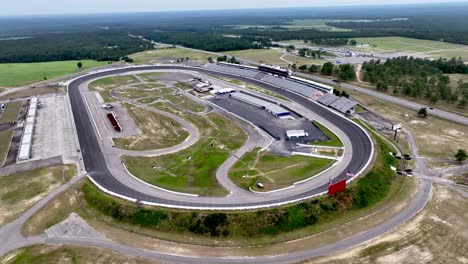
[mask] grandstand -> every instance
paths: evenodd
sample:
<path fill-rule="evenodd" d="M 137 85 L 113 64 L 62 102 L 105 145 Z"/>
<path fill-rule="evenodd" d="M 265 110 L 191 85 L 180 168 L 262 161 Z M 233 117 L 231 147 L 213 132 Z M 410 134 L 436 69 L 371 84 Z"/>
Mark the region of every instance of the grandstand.
<path fill-rule="evenodd" d="M 299 94 L 315 100 L 319 98 L 324 94 L 329 91 L 319 90 L 316 85 L 312 85 L 306 82 L 299 82 L 296 78 L 296 80 L 289 78 L 276 77 L 272 75 L 263 73 L 248 66 L 238 65 L 225 64 L 208 64 L 206 67 L 209 69 L 226 73 L 236 76 L 240 76 L 247 77 L 254 79 L 260 80 L 279 87 L 287 89 Z"/>
<path fill-rule="evenodd" d="M 266 64 L 261 64 L 258 68 L 258 70 L 271 74 L 282 77 L 288 77 L 291 75 L 291 71 L 285 68 L 279 66 Z"/>

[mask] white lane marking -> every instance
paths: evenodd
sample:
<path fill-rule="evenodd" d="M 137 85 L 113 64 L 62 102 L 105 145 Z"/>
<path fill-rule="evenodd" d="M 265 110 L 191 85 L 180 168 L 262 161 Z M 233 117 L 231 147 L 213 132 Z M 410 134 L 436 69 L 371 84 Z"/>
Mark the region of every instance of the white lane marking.
<path fill-rule="evenodd" d="M 100 140 L 102 141 L 102 138 L 96 122 L 92 113 L 90 107 L 88 103 L 85 95 L 80 92 L 80 93 L 82 96 L 87 107 L 89 114 L 91 117 L 95 127 L 95 129 L 97 132 Z"/>

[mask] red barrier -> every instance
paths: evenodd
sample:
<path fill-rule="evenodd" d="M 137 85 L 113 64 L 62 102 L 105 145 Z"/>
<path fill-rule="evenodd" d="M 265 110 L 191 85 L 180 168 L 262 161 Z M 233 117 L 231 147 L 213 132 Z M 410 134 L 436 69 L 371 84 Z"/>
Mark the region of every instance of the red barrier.
<path fill-rule="evenodd" d="M 329 195 L 331 195 L 343 190 L 346 189 L 346 180 L 343 180 L 334 184 L 329 185 L 328 192 Z"/>
<path fill-rule="evenodd" d="M 108 113 L 107 116 L 109 119 L 112 125 L 117 132 L 121 132 L 122 130 L 119 124 L 112 113 Z"/>

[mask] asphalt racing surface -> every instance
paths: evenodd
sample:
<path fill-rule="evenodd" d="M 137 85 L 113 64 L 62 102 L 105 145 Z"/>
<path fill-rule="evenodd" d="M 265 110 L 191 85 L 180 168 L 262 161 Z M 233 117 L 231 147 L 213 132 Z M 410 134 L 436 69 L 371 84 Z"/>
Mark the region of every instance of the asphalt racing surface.
<path fill-rule="evenodd" d="M 69 83 L 68 88 L 74 119 L 81 148 L 85 168 L 91 178 L 102 187 L 114 193 L 141 201 L 168 206 L 203 208 L 209 209 L 215 206 L 206 202 L 197 202 L 196 198 L 191 202 L 164 199 L 146 194 L 130 188 L 114 178 L 107 167 L 105 157 L 101 151 L 98 139 L 94 130 L 91 118 L 86 110 L 86 106 L 80 92 L 79 87 L 90 80 L 137 71 L 178 70 L 192 71 L 207 74 L 212 74 L 246 82 L 277 93 L 294 101 L 326 119 L 344 132 L 351 139 L 353 154 L 351 161 L 348 165 L 333 181 L 338 181 L 346 178 L 346 172 L 350 171 L 355 174 L 361 171 L 372 157 L 372 142 L 365 132 L 357 125 L 351 121 L 301 96 L 283 89 L 253 79 L 227 74 L 198 67 L 172 66 L 141 66 L 100 72 L 80 77 Z M 270 200 L 254 202 L 250 201 L 240 202 L 233 202 L 226 198 L 226 204 L 215 204 L 216 208 L 260 207 L 284 203 L 299 200 L 326 191 L 329 185 L 325 184 L 317 188 L 308 191 Z"/>

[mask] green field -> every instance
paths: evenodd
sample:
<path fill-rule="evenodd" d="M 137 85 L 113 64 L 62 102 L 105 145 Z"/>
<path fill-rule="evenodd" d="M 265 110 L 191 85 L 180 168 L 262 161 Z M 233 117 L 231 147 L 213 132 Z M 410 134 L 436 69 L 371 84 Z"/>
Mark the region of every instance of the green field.
<path fill-rule="evenodd" d="M 4 111 L 0 116 L 0 123 L 10 122 L 17 121 L 22 106 L 22 102 L 19 101 L 15 102 L 7 103 Z"/>
<path fill-rule="evenodd" d="M 446 58 L 457 57 L 468 58 L 468 46 L 448 43 L 438 41 L 424 40 L 400 37 L 378 37 L 376 38 L 354 38 L 358 43 L 371 45 L 371 47 L 352 47 L 352 49 L 361 51 L 382 52 L 408 52 L 412 53 L 417 52 L 423 53 L 427 56 L 436 58 L 441 57 L 448 57 Z"/>
<path fill-rule="evenodd" d="M 296 182 L 309 178 L 329 167 L 333 162 L 332 160 L 308 157 L 300 156 L 279 156 L 275 154 L 267 152 L 257 152 L 260 150 L 257 148 L 245 154 L 233 167 L 229 172 L 230 179 L 237 185 L 245 189 L 253 188 L 258 191 L 268 191 L 283 188 L 291 185 Z M 256 187 L 256 182 L 260 182 L 264 185 L 264 189 L 260 189 Z"/>
<path fill-rule="evenodd" d="M 102 66 L 107 65 L 107 62 L 100 62 L 89 60 L 82 60 L 83 66 L 80 70 L 77 66 L 77 61 L 62 61 L 52 62 L 30 63 L 22 63 L 0 64 L 0 87 L 16 87 L 36 82 L 43 81 L 45 76 L 48 79 L 59 77 Z"/>
<path fill-rule="evenodd" d="M 313 121 L 313 124 L 319 128 L 330 140 L 329 141 L 319 142 L 313 142 L 309 144 L 313 145 L 322 146 L 339 147 L 343 147 L 343 144 L 336 134 L 335 134 L 327 128 L 318 122 L 317 121 Z"/>
<path fill-rule="evenodd" d="M 143 64 L 148 63 L 152 60 L 159 59 L 177 59 L 184 58 L 184 59 L 188 57 L 193 60 L 200 60 L 207 61 L 208 58 L 214 56 L 207 53 L 198 52 L 184 49 L 174 48 L 164 48 L 162 49 L 158 49 L 146 51 L 130 55 L 129 57 L 133 59 L 135 64 Z"/>
<path fill-rule="evenodd" d="M 123 157 L 123 160 L 131 172 L 136 176 L 145 181 L 158 186 L 171 190 L 202 195 L 225 195 L 226 191 L 222 187 L 218 185 L 216 178 L 216 171 L 221 164 L 230 156 L 233 151 L 241 147 L 244 143 L 246 139 L 246 135 L 241 128 L 231 121 L 217 114 L 209 114 L 205 116 L 193 116 L 188 121 L 192 122 L 200 131 L 202 138 L 194 145 L 186 149 L 173 154 L 165 155 L 157 157 Z"/>

